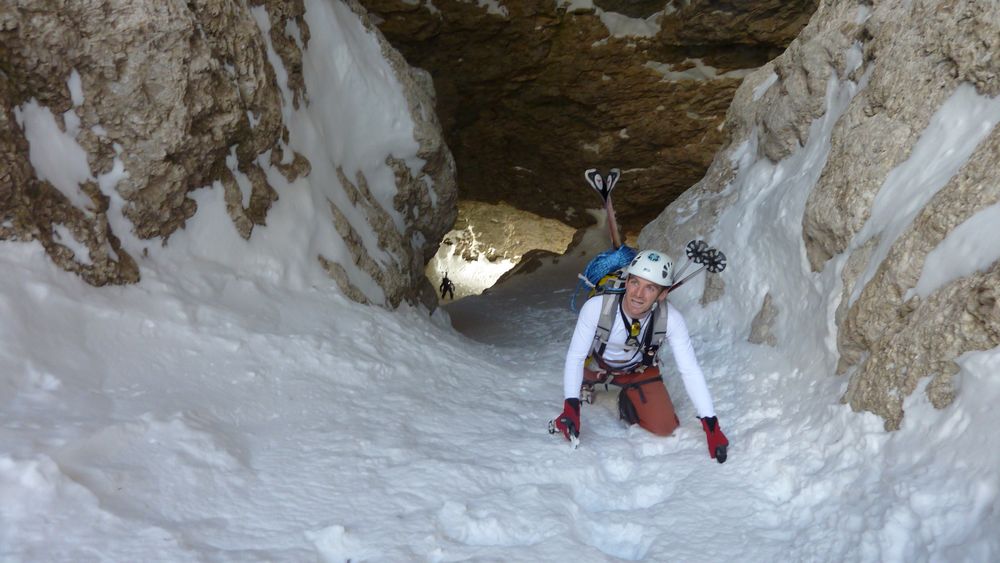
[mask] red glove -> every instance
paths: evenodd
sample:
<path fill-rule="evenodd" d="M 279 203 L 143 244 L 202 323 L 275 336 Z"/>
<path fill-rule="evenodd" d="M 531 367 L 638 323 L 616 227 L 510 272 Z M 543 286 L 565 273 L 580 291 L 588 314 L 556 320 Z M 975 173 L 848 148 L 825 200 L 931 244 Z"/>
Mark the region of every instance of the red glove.
<path fill-rule="evenodd" d="M 576 398 L 573 398 L 564 400 L 564 411 L 554 420 L 556 429 L 562 432 L 567 440 L 579 437 L 580 425 L 580 400 Z"/>
<path fill-rule="evenodd" d="M 716 459 L 720 464 L 725 462 L 727 458 L 727 448 L 729 443 L 726 437 L 722 431 L 715 416 L 710 417 L 700 418 L 707 437 L 708 447 L 711 458 Z"/>

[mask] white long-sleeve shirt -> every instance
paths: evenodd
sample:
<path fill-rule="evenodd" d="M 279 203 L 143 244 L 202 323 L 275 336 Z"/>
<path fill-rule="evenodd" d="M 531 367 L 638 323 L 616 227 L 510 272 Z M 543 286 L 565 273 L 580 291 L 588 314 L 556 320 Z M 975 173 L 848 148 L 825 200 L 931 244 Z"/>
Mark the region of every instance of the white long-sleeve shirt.
<path fill-rule="evenodd" d="M 700 417 L 715 416 L 714 405 L 702 371 L 697 360 L 684 319 L 677 309 L 667 302 L 667 316 L 666 339 L 670 346 L 687 393 Z M 564 370 L 564 398 L 579 398 L 585 362 L 590 353 L 599 321 L 603 297 L 595 296 L 587 301 L 581 309 L 570 345 L 566 355 Z M 621 311 L 616 311 L 603 359 L 611 366 L 624 365 L 633 360 L 633 353 L 622 350 L 628 337 L 628 330 L 622 318 Z M 653 328 L 648 326 L 651 315 L 647 314 L 640 322 L 642 327 L 640 335 Z"/>

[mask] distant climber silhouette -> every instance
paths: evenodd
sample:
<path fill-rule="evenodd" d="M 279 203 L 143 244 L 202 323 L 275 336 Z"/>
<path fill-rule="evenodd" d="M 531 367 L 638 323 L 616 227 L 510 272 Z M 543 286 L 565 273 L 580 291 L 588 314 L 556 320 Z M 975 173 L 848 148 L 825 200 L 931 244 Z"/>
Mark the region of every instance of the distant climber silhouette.
<path fill-rule="evenodd" d="M 449 294 L 450 298 L 454 300 L 454 292 L 455 286 L 453 282 L 448 277 L 447 272 L 446 272 L 440 284 L 439 289 L 441 292 L 441 299 L 444 299 L 445 295 Z"/>

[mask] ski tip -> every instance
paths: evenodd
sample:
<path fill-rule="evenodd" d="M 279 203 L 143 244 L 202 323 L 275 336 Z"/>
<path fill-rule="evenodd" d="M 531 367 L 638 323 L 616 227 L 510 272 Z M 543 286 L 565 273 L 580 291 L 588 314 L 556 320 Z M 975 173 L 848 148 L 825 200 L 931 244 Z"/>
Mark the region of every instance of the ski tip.
<path fill-rule="evenodd" d="M 609 195 L 616 185 L 621 176 L 620 169 L 616 168 L 612 168 L 606 179 L 606 188 Z"/>
<path fill-rule="evenodd" d="M 608 189 L 602 176 L 596 169 L 588 169 L 585 173 L 585 178 L 590 187 L 597 191 L 603 201 L 607 202 Z"/>

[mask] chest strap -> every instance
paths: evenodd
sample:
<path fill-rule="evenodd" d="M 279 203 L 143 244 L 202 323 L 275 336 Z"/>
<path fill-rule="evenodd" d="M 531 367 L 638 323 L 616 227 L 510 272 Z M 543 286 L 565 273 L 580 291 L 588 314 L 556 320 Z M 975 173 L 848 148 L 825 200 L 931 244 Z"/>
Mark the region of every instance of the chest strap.
<path fill-rule="evenodd" d="M 624 294 L 605 294 L 602 299 L 601 313 L 598 321 L 590 356 L 602 370 L 611 373 L 618 371 L 625 373 L 635 372 L 641 365 L 643 369 L 657 364 L 657 356 L 658 350 L 666 335 L 667 317 L 667 310 L 666 305 L 656 304 L 650 313 L 650 318 L 645 325 L 641 341 L 636 349 L 641 356 L 634 364 L 617 368 L 610 367 L 605 361 L 603 357 L 607 347 L 611 332 L 616 316 L 620 313 L 627 327 L 621 303 Z M 626 352 L 633 348 L 625 347 Z"/>

